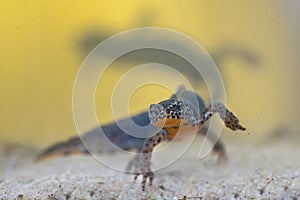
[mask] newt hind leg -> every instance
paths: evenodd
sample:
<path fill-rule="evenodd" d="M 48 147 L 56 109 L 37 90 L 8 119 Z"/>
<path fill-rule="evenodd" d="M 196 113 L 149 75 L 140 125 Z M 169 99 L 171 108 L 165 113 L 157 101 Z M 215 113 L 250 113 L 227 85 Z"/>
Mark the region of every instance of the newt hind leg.
<path fill-rule="evenodd" d="M 214 145 L 212 150 L 214 154 L 217 154 L 218 158 L 218 163 L 221 164 L 226 163 L 228 160 L 228 156 L 227 154 L 225 145 L 222 139 L 221 138 L 217 138 L 217 134 L 214 131 L 208 130 L 209 129 L 205 126 L 204 128 L 203 126 L 199 132 L 203 137 L 206 137 L 207 135 L 208 140 Z"/>

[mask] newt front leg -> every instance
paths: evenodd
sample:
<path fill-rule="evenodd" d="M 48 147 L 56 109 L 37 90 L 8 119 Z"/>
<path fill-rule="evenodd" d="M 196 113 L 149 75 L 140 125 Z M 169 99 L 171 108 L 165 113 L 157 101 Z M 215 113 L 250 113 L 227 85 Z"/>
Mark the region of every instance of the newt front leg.
<path fill-rule="evenodd" d="M 127 167 L 127 172 L 135 174 L 134 179 L 135 180 L 137 179 L 139 175 L 143 175 L 142 184 L 142 189 L 144 192 L 146 184 L 148 177 L 149 179 L 149 185 L 151 186 L 153 181 L 154 175 L 151 169 L 151 160 L 153 149 L 154 147 L 167 138 L 167 136 L 168 132 L 164 129 L 162 129 L 162 130 L 153 136 L 149 138 L 146 139 L 141 150 L 141 152 L 136 155 L 129 163 Z"/>
<path fill-rule="evenodd" d="M 211 118 L 213 114 L 218 113 L 221 118 L 224 122 L 226 127 L 227 127 L 234 131 L 238 130 L 242 130 L 243 131 L 247 129 L 240 125 L 238 118 L 230 111 L 226 108 L 224 104 L 220 103 L 215 103 L 204 111 L 202 117 L 203 118 L 200 118 L 198 123 L 201 125 L 205 123 L 207 120 Z"/>

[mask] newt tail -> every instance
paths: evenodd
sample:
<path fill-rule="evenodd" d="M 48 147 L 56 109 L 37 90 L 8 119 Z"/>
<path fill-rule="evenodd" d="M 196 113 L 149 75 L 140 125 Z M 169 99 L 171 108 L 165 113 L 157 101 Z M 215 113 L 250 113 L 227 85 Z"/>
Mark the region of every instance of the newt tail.
<path fill-rule="evenodd" d="M 44 150 L 36 156 L 34 161 L 37 162 L 38 162 L 47 158 L 53 157 L 56 156 L 69 156 L 69 155 L 78 153 L 79 154 L 86 154 L 90 153 L 88 151 L 82 142 L 79 137 L 73 137 L 66 141 L 55 144 Z"/>
<path fill-rule="evenodd" d="M 129 150 L 140 150 L 144 142 L 145 138 L 140 138 L 131 136 L 126 133 L 115 123 L 110 123 L 102 127 L 98 127 L 86 133 L 81 137 L 77 136 L 70 139 L 64 142 L 57 143 L 47 148 L 40 153 L 35 157 L 35 163 L 51 157 L 56 156 L 68 156 L 74 154 L 88 154 L 92 153 L 113 152 L 117 150 L 108 142 L 103 137 L 103 133 L 107 139 L 108 139 L 115 145 L 121 149 L 128 151 Z M 141 126 L 147 126 L 150 122 L 148 115 L 148 112 L 143 112 L 131 118 L 122 119 L 117 123 L 125 123 L 131 119 L 137 124 Z"/>

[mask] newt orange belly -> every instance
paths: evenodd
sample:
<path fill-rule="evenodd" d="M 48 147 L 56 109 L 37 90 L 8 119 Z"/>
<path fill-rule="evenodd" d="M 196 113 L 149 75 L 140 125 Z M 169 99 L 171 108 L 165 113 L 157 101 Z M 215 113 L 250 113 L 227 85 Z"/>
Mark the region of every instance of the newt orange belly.
<path fill-rule="evenodd" d="M 168 139 L 172 139 L 179 140 L 185 137 L 190 134 L 194 134 L 202 127 L 197 126 L 193 126 L 189 125 L 188 121 L 184 119 L 174 119 L 166 118 L 165 120 L 161 120 L 157 122 L 154 124 L 155 126 L 163 128 L 168 131 Z"/>

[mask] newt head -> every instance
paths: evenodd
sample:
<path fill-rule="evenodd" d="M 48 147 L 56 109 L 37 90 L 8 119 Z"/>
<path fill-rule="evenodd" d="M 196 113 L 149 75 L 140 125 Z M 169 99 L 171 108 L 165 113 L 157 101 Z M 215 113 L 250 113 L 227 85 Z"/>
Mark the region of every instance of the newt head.
<path fill-rule="evenodd" d="M 150 123 L 158 127 L 167 127 L 174 126 L 179 123 L 179 125 L 181 121 L 184 117 L 183 116 L 182 109 L 183 105 L 182 102 L 175 99 L 171 99 L 160 102 L 159 104 L 154 104 L 150 105 L 149 112 Z"/>

